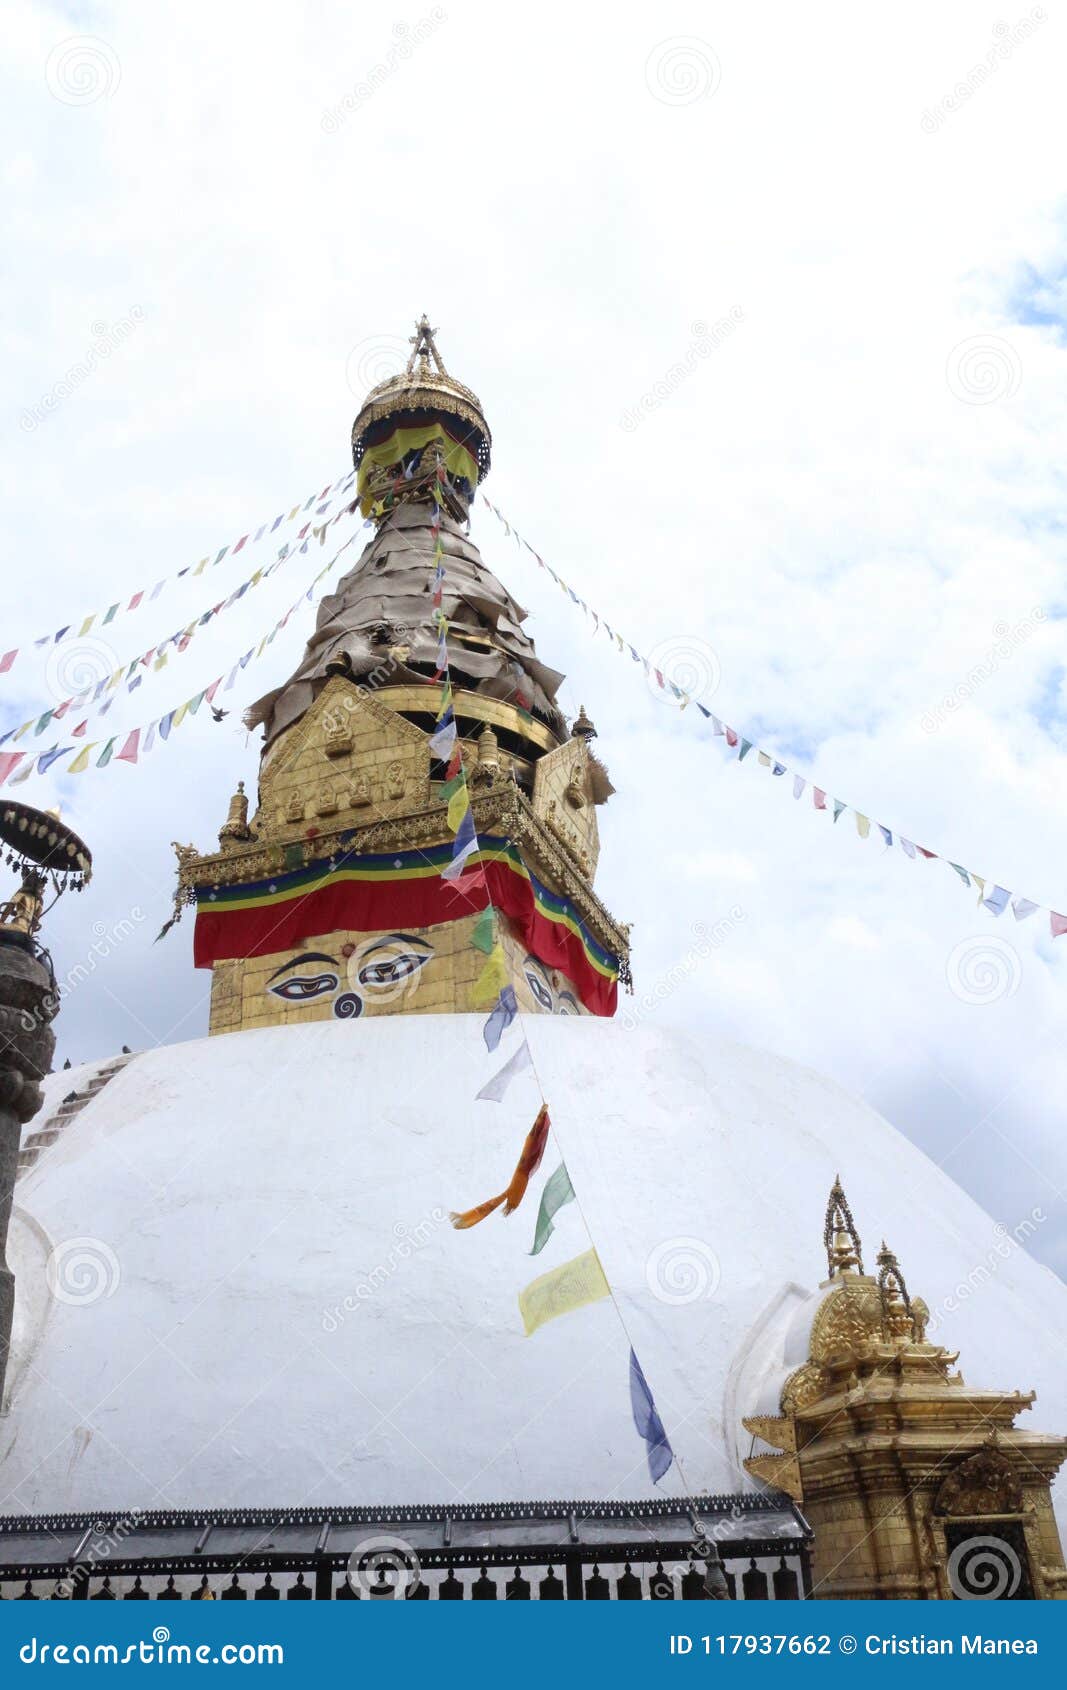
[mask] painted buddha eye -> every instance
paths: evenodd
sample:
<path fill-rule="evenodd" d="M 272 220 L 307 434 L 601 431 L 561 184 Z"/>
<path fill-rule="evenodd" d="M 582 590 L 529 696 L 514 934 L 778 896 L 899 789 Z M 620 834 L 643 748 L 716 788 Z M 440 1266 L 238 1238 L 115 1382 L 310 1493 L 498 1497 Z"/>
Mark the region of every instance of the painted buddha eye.
<path fill-rule="evenodd" d="M 557 1013 L 564 1015 L 576 1015 L 580 1014 L 576 998 L 570 992 L 562 992 L 560 995 Z"/>
<path fill-rule="evenodd" d="M 541 977 L 532 970 L 526 969 L 526 978 L 535 999 L 540 1006 L 550 1012 L 553 1008 L 552 995 L 547 985 Z"/>
<path fill-rule="evenodd" d="M 299 1003 L 311 1001 L 326 994 L 336 992 L 340 980 L 336 973 L 324 972 L 316 975 L 292 975 L 288 978 L 268 987 L 271 993 L 287 1002 Z"/>
<path fill-rule="evenodd" d="M 365 964 L 358 970 L 358 982 L 367 987 L 391 986 L 399 983 L 413 975 L 430 960 L 431 952 L 401 951 Z"/>

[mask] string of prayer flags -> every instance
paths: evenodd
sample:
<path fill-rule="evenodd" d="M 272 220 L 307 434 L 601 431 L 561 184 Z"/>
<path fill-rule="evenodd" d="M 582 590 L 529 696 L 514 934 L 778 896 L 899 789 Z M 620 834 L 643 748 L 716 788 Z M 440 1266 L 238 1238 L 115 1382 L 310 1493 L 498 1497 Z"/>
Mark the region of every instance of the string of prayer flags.
<path fill-rule="evenodd" d="M 518 1302 L 526 1335 L 531 1335 L 549 1321 L 586 1305 L 610 1297 L 610 1288 L 594 1247 L 582 1254 L 535 1279 L 519 1293 Z"/>
<path fill-rule="evenodd" d="M 513 986 L 509 983 L 502 988 L 497 1001 L 484 1026 L 483 1032 L 487 1049 L 491 1054 L 496 1050 L 504 1033 L 511 1025 L 517 1013 L 517 1001 Z"/>
<path fill-rule="evenodd" d="M 630 1348 L 630 1392 L 634 1423 L 638 1434 L 646 1444 L 649 1472 L 653 1483 L 657 1483 L 668 1471 L 675 1458 L 652 1395 L 635 1352 Z"/>
<path fill-rule="evenodd" d="M 671 691 L 683 710 L 692 700 L 691 695 L 651 665 L 600 613 L 593 610 L 536 551 L 483 493 L 482 502 L 502 524 L 506 533 L 527 550 L 571 601 L 592 619 L 594 635 L 602 628 L 621 655 L 629 651 L 632 661 L 643 669 L 646 675 L 654 675 L 660 688 Z M 1043 907 L 1026 898 L 1012 899 L 1012 893 L 998 885 L 986 896 L 986 879 L 897 833 L 897 842 L 909 859 L 943 860 L 967 886 L 973 884 L 979 891 L 979 906 L 998 918 L 1010 902 L 1018 920 Z M 757 749 L 757 763 L 778 778 L 790 772 L 785 764 L 757 746 L 697 700 L 698 711 L 711 723 L 714 735 L 723 737 L 730 752 L 735 752 L 740 763 L 753 748 Z M 813 804 L 817 810 L 831 812 L 835 824 L 850 808 L 855 816 L 858 836 L 865 841 L 872 833 L 871 818 L 812 783 Z M 1067 917 L 1048 908 L 1051 936 L 1055 939 L 1067 931 Z M 887 851 L 894 846 L 894 831 L 877 822 L 875 838 L 881 838 Z M 803 777 L 793 773 L 793 798 L 800 800 L 810 783 Z M 1022 906 L 1023 915 L 1018 914 L 1017 904 Z"/>
<path fill-rule="evenodd" d="M 576 1199 L 565 1163 L 561 1163 L 549 1178 L 544 1188 L 535 1226 L 534 1239 L 530 1255 L 536 1255 L 541 1251 L 554 1231 L 554 1217 L 563 1206 Z"/>
<path fill-rule="evenodd" d="M 133 612 L 145 602 L 154 602 L 169 581 L 175 581 L 189 575 L 199 576 L 210 563 L 214 568 L 228 555 L 236 555 L 250 539 L 256 544 L 268 530 L 272 535 L 284 521 L 290 521 L 316 507 L 314 515 L 324 515 L 338 492 L 347 490 L 356 476 L 356 470 L 351 468 L 321 491 L 294 505 L 287 515 L 283 510 L 270 525 L 265 522 L 258 527 L 253 537 L 251 529 L 232 544 L 223 545 L 212 560 L 208 554 L 194 566 L 190 565 L 156 582 L 146 600 L 146 587 L 138 588 L 124 605 L 122 599 L 111 604 L 105 612 L 93 612 L 78 621 L 72 620 L 51 633 L 34 639 L 28 647 L 16 647 L 0 656 L 0 675 L 9 673 L 23 650 L 51 648 L 68 637 L 86 638 L 96 623 L 101 627 L 109 625 L 120 611 Z M 301 531 L 301 538 L 307 531 L 308 525 Z"/>
<path fill-rule="evenodd" d="M 501 1102 L 511 1082 L 519 1073 L 532 1066 L 532 1056 L 526 1039 L 504 1065 L 476 1094 L 476 1100 Z"/>
<path fill-rule="evenodd" d="M 114 753 L 119 734 L 108 739 L 101 754 L 92 765 L 97 769 L 107 767 L 112 761 L 136 764 L 154 744 L 157 730 L 160 739 L 166 741 L 187 715 L 194 715 L 205 700 L 210 701 L 224 680 L 221 674 L 207 687 L 155 720 L 127 732 L 121 753 Z M 99 745 L 98 741 L 82 746 L 54 745 L 42 753 L 0 753 L 0 783 L 19 784 L 35 773 L 43 774 L 58 760 L 73 752 L 73 759 L 64 772 L 68 774 L 82 774 L 90 765 L 90 754 Z M 312 594 L 316 586 L 332 569 L 357 536 L 349 536 L 319 572 L 313 581 L 256 647 L 251 648 L 234 666 L 233 673 L 254 658 L 258 658 L 291 617 Z M 17 739 L 23 730 L 19 728 L 12 738 Z"/>
<path fill-rule="evenodd" d="M 521 1204 L 530 1179 L 540 1165 L 546 1145 L 551 1124 L 547 1104 L 543 1104 L 526 1138 L 517 1165 L 507 1188 L 497 1196 L 461 1213 L 451 1213 L 450 1220 L 455 1229 L 466 1230 L 478 1224 L 502 1205 L 505 1217 L 514 1212 Z"/>

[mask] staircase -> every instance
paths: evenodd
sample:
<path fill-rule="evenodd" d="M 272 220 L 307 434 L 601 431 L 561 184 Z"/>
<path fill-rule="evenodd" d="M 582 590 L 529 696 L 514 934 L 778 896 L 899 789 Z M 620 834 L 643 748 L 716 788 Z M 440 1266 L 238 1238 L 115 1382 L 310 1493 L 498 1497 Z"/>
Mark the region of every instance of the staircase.
<path fill-rule="evenodd" d="M 69 1124 L 131 1059 L 130 1055 L 121 1055 L 113 1058 L 101 1067 L 76 1095 L 63 1102 L 37 1127 L 24 1138 L 18 1156 L 16 1180 L 21 1177 L 35 1165 L 43 1152 L 57 1140 Z"/>

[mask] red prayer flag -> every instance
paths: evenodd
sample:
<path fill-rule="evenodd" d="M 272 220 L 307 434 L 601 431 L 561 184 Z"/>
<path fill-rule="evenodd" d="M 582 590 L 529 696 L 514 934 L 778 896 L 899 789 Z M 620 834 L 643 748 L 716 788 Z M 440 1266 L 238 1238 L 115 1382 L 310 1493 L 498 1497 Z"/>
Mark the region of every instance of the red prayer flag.
<path fill-rule="evenodd" d="M 7 753 L 0 753 L 0 786 L 4 783 L 17 765 L 22 759 L 24 754 L 20 752 L 11 752 Z"/>
<path fill-rule="evenodd" d="M 133 610 L 139 605 L 143 598 L 143 590 L 135 593 L 129 602 L 128 610 Z"/>
<path fill-rule="evenodd" d="M 87 719 L 83 719 L 80 723 L 71 730 L 74 737 L 80 737 L 84 735 L 87 725 Z"/>
<path fill-rule="evenodd" d="M 18 653 L 18 647 L 0 656 L 0 673 L 5 673 L 11 668 Z"/>
<path fill-rule="evenodd" d="M 1060 936 L 1067 931 L 1067 917 L 1056 912 L 1050 910 L 1050 919 L 1051 933 L 1053 938 Z"/>
<path fill-rule="evenodd" d="M 815 807 L 821 810 L 826 810 L 826 796 L 825 791 L 816 787 L 812 788 Z"/>
<path fill-rule="evenodd" d="M 140 729 L 136 728 L 130 732 L 122 749 L 117 755 L 117 760 L 126 760 L 135 765 L 138 759 L 138 752 L 140 733 Z"/>
<path fill-rule="evenodd" d="M 235 553 L 241 550 L 249 538 L 248 533 L 240 538 L 233 548 L 234 553 Z"/>

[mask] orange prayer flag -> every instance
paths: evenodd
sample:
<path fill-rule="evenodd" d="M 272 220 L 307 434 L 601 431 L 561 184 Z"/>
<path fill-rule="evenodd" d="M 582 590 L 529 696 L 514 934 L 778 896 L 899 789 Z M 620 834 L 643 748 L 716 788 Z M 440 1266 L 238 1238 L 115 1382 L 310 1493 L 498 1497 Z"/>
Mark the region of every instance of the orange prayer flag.
<path fill-rule="evenodd" d="M 503 1204 L 505 1215 L 512 1213 L 521 1203 L 530 1179 L 539 1166 L 543 1156 L 551 1123 L 546 1105 L 542 1105 L 537 1117 L 527 1136 L 517 1165 L 508 1188 L 498 1196 L 464 1212 L 450 1214 L 450 1220 L 455 1228 L 463 1230 L 476 1225 Z"/>

